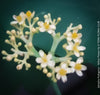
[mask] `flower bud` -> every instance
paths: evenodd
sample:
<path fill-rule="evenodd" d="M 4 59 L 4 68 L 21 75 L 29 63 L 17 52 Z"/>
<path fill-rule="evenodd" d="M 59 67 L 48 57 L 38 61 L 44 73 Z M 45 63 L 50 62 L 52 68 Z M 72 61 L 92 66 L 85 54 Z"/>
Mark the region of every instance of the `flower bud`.
<path fill-rule="evenodd" d="M 27 31 L 24 33 L 27 35 L 30 33 Z"/>
<path fill-rule="evenodd" d="M 61 21 L 61 18 L 59 16 L 57 20 L 60 21 Z"/>
<path fill-rule="evenodd" d="M 40 25 L 41 22 L 39 20 L 37 24 Z"/>
<path fill-rule="evenodd" d="M 32 65 L 27 63 L 27 67 L 30 68 L 31 66 Z"/>
<path fill-rule="evenodd" d="M 23 64 L 20 64 L 16 66 L 17 71 L 18 70 L 21 70 L 23 66 Z"/>
<path fill-rule="evenodd" d="M 18 46 L 21 46 L 23 44 L 20 42 L 19 41 Z"/>
<path fill-rule="evenodd" d="M 33 34 L 36 30 L 35 28 L 32 28 L 32 29 Z"/>
<path fill-rule="evenodd" d="M 17 32 L 15 30 L 11 30 L 11 33 L 14 34 Z"/>
<path fill-rule="evenodd" d="M 10 55 L 9 54 L 6 58 L 7 61 L 11 61 L 12 60 L 12 56 Z"/>
<path fill-rule="evenodd" d="M 57 82 L 57 80 L 55 79 L 53 79 L 53 82 Z"/>
<path fill-rule="evenodd" d="M 9 34 L 10 34 L 10 31 L 7 30 L 6 33 Z"/>
<path fill-rule="evenodd" d="M 16 58 L 15 57 L 14 62 L 18 62 L 18 59 Z"/>
<path fill-rule="evenodd" d="M 40 70 L 41 68 L 39 64 L 38 66 L 37 64 L 36 69 Z"/>
<path fill-rule="evenodd" d="M 44 14 L 44 18 L 47 18 L 49 16 L 45 15 Z"/>
<path fill-rule="evenodd" d="M 48 74 L 47 72 L 47 77 L 51 77 L 52 74 L 49 72 Z"/>
<path fill-rule="evenodd" d="M 9 40 L 7 39 L 6 38 L 5 43 L 9 43 Z"/>
<path fill-rule="evenodd" d="M 38 19 L 39 21 L 39 17 L 35 17 L 36 22 Z"/>
<path fill-rule="evenodd" d="M 29 42 L 28 44 L 28 48 L 32 48 L 32 42 Z"/>
<path fill-rule="evenodd" d="M 46 73 L 48 72 L 46 68 L 44 68 L 43 71 L 43 73 L 47 74 Z"/>
<path fill-rule="evenodd" d="M 80 52 L 80 55 L 83 56 L 84 56 L 84 52 Z"/>
<path fill-rule="evenodd" d="M 7 53 L 7 52 L 3 50 L 1 53 L 4 55 L 8 54 Z"/>

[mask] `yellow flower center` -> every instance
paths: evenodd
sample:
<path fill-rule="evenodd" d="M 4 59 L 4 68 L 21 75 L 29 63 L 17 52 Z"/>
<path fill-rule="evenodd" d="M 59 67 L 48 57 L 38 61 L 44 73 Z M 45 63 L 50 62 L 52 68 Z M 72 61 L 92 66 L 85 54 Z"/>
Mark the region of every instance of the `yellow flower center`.
<path fill-rule="evenodd" d="M 79 36 L 78 35 L 75 31 L 72 35 L 72 38 L 75 39 Z"/>
<path fill-rule="evenodd" d="M 22 21 L 22 17 L 21 16 L 17 16 L 16 18 L 18 22 L 21 22 Z"/>
<path fill-rule="evenodd" d="M 27 11 L 26 13 L 27 17 L 31 17 L 32 14 L 31 11 Z"/>
<path fill-rule="evenodd" d="M 79 52 L 78 48 L 77 47 L 79 44 L 79 42 L 75 43 L 75 45 L 73 46 L 73 50 L 77 52 Z"/>
<path fill-rule="evenodd" d="M 59 72 L 59 74 L 63 76 L 66 75 L 67 71 L 64 69 L 60 69 Z"/>
<path fill-rule="evenodd" d="M 76 64 L 75 67 L 76 70 L 81 70 L 82 69 L 82 65 L 80 64 Z"/>
<path fill-rule="evenodd" d="M 44 24 L 45 29 L 49 29 L 49 23 L 48 25 L 46 21 Z"/>
<path fill-rule="evenodd" d="M 47 58 L 46 54 L 44 54 L 44 56 L 42 58 L 43 62 L 46 63 L 48 61 Z"/>

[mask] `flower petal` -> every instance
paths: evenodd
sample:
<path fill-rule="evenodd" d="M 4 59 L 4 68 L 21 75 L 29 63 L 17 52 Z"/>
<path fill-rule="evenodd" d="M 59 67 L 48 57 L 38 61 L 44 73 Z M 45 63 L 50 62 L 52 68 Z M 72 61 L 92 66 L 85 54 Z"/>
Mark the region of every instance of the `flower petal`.
<path fill-rule="evenodd" d="M 74 55 L 75 53 L 76 57 L 79 57 L 80 56 L 79 52 L 75 52 L 74 50 Z"/>
<path fill-rule="evenodd" d="M 52 54 L 48 54 L 47 57 L 48 61 L 49 60 L 52 58 Z"/>
<path fill-rule="evenodd" d="M 80 64 L 78 63 L 83 63 L 83 57 L 79 57 L 76 62 L 76 63 Z"/>
<path fill-rule="evenodd" d="M 44 27 L 40 27 L 42 28 L 39 28 L 40 32 L 45 32 L 46 31 Z"/>
<path fill-rule="evenodd" d="M 67 73 L 72 73 L 73 72 L 71 68 L 67 68 Z"/>
<path fill-rule="evenodd" d="M 57 72 L 56 77 L 59 81 L 60 77 L 60 76 Z"/>
<path fill-rule="evenodd" d="M 82 72 L 77 70 L 76 73 L 77 75 L 81 77 L 82 75 L 83 77 L 83 73 Z"/>
<path fill-rule="evenodd" d="M 42 61 L 42 59 L 40 58 L 36 58 L 36 62 L 39 63 L 43 62 Z"/>
<path fill-rule="evenodd" d="M 86 49 L 86 47 L 82 46 L 78 46 L 78 50 L 82 51 Z"/>
<path fill-rule="evenodd" d="M 19 22 L 15 21 L 13 21 L 9 24 L 14 25 L 12 24 L 17 24 Z"/>
<path fill-rule="evenodd" d="M 73 39 L 75 43 L 76 42 L 77 42 L 81 43 L 81 39 L 77 38 L 78 39 Z"/>
<path fill-rule="evenodd" d="M 39 21 L 38 24 L 39 26 L 43 27 L 43 24 L 45 24 L 41 21 Z"/>
<path fill-rule="evenodd" d="M 13 19 L 16 20 L 16 15 L 13 15 Z"/>
<path fill-rule="evenodd" d="M 74 68 L 70 68 L 71 70 L 72 71 L 69 73 L 74 73 L 75 71 L 75 69 Z"/>
<path fill-rule="evenodd" d="M 62 65 L 61 63 L 61 68 L 67 69 L 66 68 L 66 64 L 64 62 Z"/>
<path fill-rule="evenodd" d="M 44 55 L 44 54 L 43 50 L 41 50 L 40 49 L 39 54 L 42 58 Z"/>
<path fill-rule="evenodd" d="M 55 32 L 54 30 L 48 30 L 48 33 L 51 34 Z"/>
<path fill-rule="evenodd" d="M 84 65 L 82 65 L 82 69 L 83 71 L 87 70 L 87 67 Z"/>
<path fill-rule="evenodd" d="M 58 72 L 60 69 L 60 67 L 56 67 L 55 70 L 55 72 Z"/>
<path fill-rule="evenodd" d="M 73 46 L 71 45 L 67 45 L 69 46 L 66 46 L 67 51 L 68 50 L 72 50 Z"/>
<path fill-rule="evenodd" d="M 19 22 L 20 25 L 24 23 L 24 20 L 20 21 L 22 22 Z"/>
<path fill-rule="evenodd" d="M 44 68 L 48 65 L 45 63 L 41 63 L 41 67 Z"/>
<path fill-rule="evenodd" d="M 56 26 L 54 25 L 50 25 L 50 29 L 51 29 L 55 30 L 56 28 Z"/>
<path fill-rule="evenodd" d="M 49 61 L 48 64 L 48 66 L 53 67 L 54 67 L 55 63 L 54 61 Z"/>
<path fill-rule="evenodd" d="M 73 39 L 71 37 L 67 37 L 67 40 L 70 41 Z"/>
<path fill-rule="evenodd" d="M 33 18 L 35 14 L 35 11 L 33 11 L 31 15 L 31 18 Z"/>
<path fill-rule="evenodd" d="M 73 67 L 75 66 L 75 62 L 73 61 L 71 61 L 69 65 Z"/>
<path fill-rule="evenodd" d="M 67 76 L 62 76 L 61 78 L 64 83 L 67 81 Z"/>
<path fill-rule="evenodd" d="M 71 38 L 72 33 L 71 32 L 67 32 L 67 36 L 70 36 Z"/>
<path fill-rule="evenodd" d="M 81 38 L 82 36 L 82 34 L 80 33 L 78 33 L 78 38 Z"/>

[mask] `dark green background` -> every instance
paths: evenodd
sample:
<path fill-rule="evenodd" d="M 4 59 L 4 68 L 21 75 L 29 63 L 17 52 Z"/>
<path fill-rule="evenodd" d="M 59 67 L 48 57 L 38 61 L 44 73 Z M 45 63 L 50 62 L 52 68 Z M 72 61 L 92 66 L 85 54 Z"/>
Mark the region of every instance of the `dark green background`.
<path fill-rule="evenodd" d="M 9 30 L 13 28 L 13 27 L 10 26 L 10 22 L 14 19 L 12 19 L 12 15 L 14 14 L 18 15 L 21 11 L 27 12 L 25 11 L 29 10 L 33 11 L 34 9 L 36 12 L 36 16 L 39 16 L 41 20 L 42 18 L 43 20 L 43 15 L 47 13 L 51 13 L 53 19 L 54 18 L 60 17 L 62 18 L 61 22 L 57 25 L 57 29 L 56 32 L 61 32 L 61 33 L 65 32 L 66 28 L 68 27 L 70 23 L 73 23 L 73 26 L 80 24 L 82 24 L 83 28 L 80 32 L 82 32 L 83 35 L 82 40 L 82 45 L 86 46 L 86 49 L 84 59 L 85 62 L 83 63 L 89 63 L 95 66 L 97 66 L 97 21 L 100 20 L 100 1 L 98 0 L 2 0 L 4 1 L 0 1 L 0 52 L 3 48 L 4 49 L 9 51 L 10 48 L 9 45 L 5 44 L 4 41 L 7 37 L 6 30 Z M 23 70 L 21 71 L 17 71 L 15 68 L 16 64 L 13 63 L 15 62 L 9 62 L 2 60 L 2 56 L 0 53 L 0 68 L 1 90 L 0 88 L 1 92 L 9 93 L 7 94 L 10 95 L 14 95 L 13 92 L 17 92 L 17 91 L 19 88 L 19 86 L 23 86 L 24 84 L 25 89 L 31 93 L 33 92 L 36 93 L 40 93 L 44 92 L 49 82 L 47 78 L 40 72 L 36 70 L 34 65 L 32 65 L 32 68 L 28 71 Z M 33 39 L 35 47 L 41 48 L 47 51 L 49 50 L 52 43 L 52 39 L 50 35 L 43 33 L 44 34 L 35 35 L 34 39 Z M 56 54 L 60 56 L 62 56 L 65 54 L 64 51 L 61 46 L 62 42 L 57 49 Z M 37 64 L 33 61 L 35 60 L 31 58 L 31 63 L 34 63 L 35 65 Z M 45 83 L 45 84 L 43 83 L 44 81 Z M 95 87 L 96 89 L 96 84 Z"/>

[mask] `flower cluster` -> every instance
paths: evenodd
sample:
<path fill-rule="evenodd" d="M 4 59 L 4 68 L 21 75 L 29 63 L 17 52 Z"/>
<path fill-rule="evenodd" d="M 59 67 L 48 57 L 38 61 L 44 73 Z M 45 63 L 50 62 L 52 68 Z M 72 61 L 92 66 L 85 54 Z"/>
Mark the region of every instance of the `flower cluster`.
<path fill-rule="evenodd" d="M 11 25 L 15 27 L 17 30 L 14 29 L 10 31 L 7 31 L 8 36 L 9 34 L 9 39 L 6 39 L 5 42 L 10 45 L 12 46 L 11 51 L 13 52 L 12 54 L 8 54 L 5 50 L 2 50 L 2 54 L 5 56 L 2 58 L 8 60 L 6 61 L 11 61 L 13 60 L 19 64 L 16 66 L 17 70 L 21 70 L 23 67 L 24 64 L 26 68 L 27 71 L 31 66 L 31 64 L 27 62 L 27 61 L 31 55 L 32 56 L 36 57 L 35 62 L 36 60 L 37 64 L 36 69 L 44 71 L 42 72 L 47 75 L 47 77 L 51 78 L 52 81 L 56 82 L 56 81 L 61 79 L 64 82 L 68 81 L 67 80 L 67 75 L 76 72 L 76 73 L 78 76 L 82 76 L 84 74 L 81 72 L 87 69 L 86 66 L 82 65 L 83 61 L 84 52 L 83 52 L 86 48 L 83 46 L 81 46 L 81 40 L 82 34 L 77 32 L 82 29 L 82 25 L 80 23 L 78 26 L 72 27 L 73 24 L 71 23 L 69 27 L 67 29 L 63 34 L 64 35 L 60 35 L 60 33 L 56 33 L 55 30 L 56 30 L 56 26 L 61 20 L 60 16 L 56 19 L 51 19 L 51 14 L 49 13 L 45 15 L 44 16 L 44 21 L 39 21 L 39 17 L 35 17 L 35 12 L 27 11 L 26 13 L 22 12 L 18 15 L 19 16 L 13 15 L 14 22 L 13 20 L 11 23 Z M 36 33 L 40 33 L 38 32 L 46 32 L 50 34 L 52 36 L 53 40 L 53 42 L 50 51 L 47 53 L 41 49 L 38 52 L 35 48 L 32 42 L 33 37 Z M 66 43 L 62 46 L 66 52 L 66 55 L 62 57 L 59 57 L 55 56 L 55 52 L 58 45 L 63 39 L 66 39 Z M 75 63 L 72 59 L 73 54 L 74 55 L 76 56 L 76 61 Z M 22 51 L 20 48 L 20 47 L 24 48 L 26 49 Z M 36 24 L 38 25 L 35 25 Z"/>

